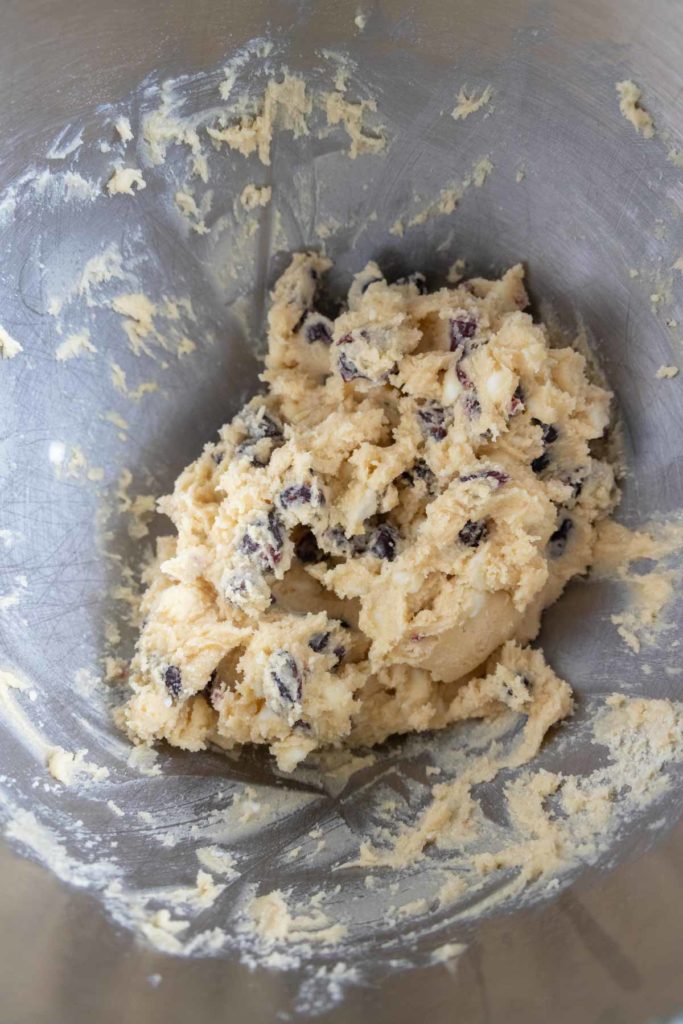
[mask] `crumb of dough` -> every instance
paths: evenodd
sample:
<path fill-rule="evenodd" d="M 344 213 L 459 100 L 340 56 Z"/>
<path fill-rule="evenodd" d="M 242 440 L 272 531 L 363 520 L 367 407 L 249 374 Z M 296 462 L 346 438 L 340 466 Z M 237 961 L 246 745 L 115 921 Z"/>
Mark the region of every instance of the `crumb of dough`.
<path fill-rule="evenodd" d="M 515 182 L 520 183 L 525 179 L 526 175 L 526 170 L 523 168 L 519 168 L 515 175 Z"/>
<path fill-rule="evenodd" d="M 458 258 L 451 265 L 447 272 L 446 279 L 449 285 L 457 285 L 462 280 L 466 266 L 466 262 L 462 259 Z"/>
<path fill-rule="evenodd" d="M 620 97 L 619 108 L 624 118 L 629 121 L 639 134 L 642 134 L 644 138 L 649 139 L 654 136 L 655 130 L 652 116 L 639 104 L 642 93 L 639 87 L 632 80 L 625 80 L 616 83 L 616 90 Z"/>
<path fill-rule="evenodd" d="M 247 211 L 251 211 L 259 207 L 264 207 L 270 202 L 272 195 L 272 188 L 269 186 L 260 187 L 253 184 L 247 184 L 240 195 L 240 201 L 242 205 Z"/>
<path fill-rule="evenodd" d="M 56 746 L 49 751 L 47 757 L 47 768 L 51 775 L 58 781 L 66 786 L 71 786 L 84 775 L 88 776 L 94 781 L 102 781 L 110 775 L 106 767 L 96 765 L 86 760 L 87 750 L 83 749 L 76 752 L 66 750 L 60 746 Z"/>
<path fill-rule="evenodd" d="M 228 125 L 220 118 L 217 127 L 208 127 L 207 132 L 215 144 L 226 143 L 229 147 L 246 156 L 256 153 L 263 165 L 270 166 L 270 154 L 273 132 L 276 128 L 291 131 L 296 138 L 309 133 L 307 119 L 311 112 L 312 106 L 303 79 L 285 73 L 282 82 L 269 81 L 256 112 L 243 115 L 235 125 Z"/>
<path fill-rule="evenodd" d="M 96 353 L 97 349 L 90 340 L 90 331 L 86 328 L 80 331 L 70 334 L 58 345 L 55 351 L 55 358 L 61 362 L 69 360 L 88 353 Z"/>
<path fill-rule="evenodd" d="M 433 951 L 431 955 L 431 962 L 437 964 L 445 964 L 457 959 L 467 950 L 466 944 L 450 942 L 444 944 Z"/>
<path fill-rule="evenodd" d="M 676 260 L 673 265 L 673 269 L 680 271 L 683 275 L 683 256 L 679 256 Z"/>
<path fill-rule="evenodd" d="M 124 817 L 125 813 L 123 809 L 117 804 L 113 800 L 109 799 L 107 802 L 107 806 L 116 817 Z"/>
<path fill-rule="evenodd" d="M 640 272 L 635 268 L 631 268 L 630 270 L 629 268 L 629 276 L 631 279 L 635 279 L 639 277 L 640 276 Z"/>
<path fill-rule="evenodd" d="M 673 147 L 667 151 L 667 161 L 673 164 L 675 167 L 683 169 L 683 151 Z"/>
<path fill-rule="evenodd" d="M 359 12 L 354 19 L 354 23 L 360 32 L 364 31 L 367 23 L 367 15 L 361 12 Z"/>
<path fill-rule="evenodd" d="M 316 311 L 316 292 L 331 261 L 315 253 L 295 254 L 273 291 L 263 395 L 253 398 L 179 478 L 158 508 L 171 519 L 177 534 L 159 540 L 157 562 L 147 570 L 140 616 L 145 622 L 131 667 L 131 696 L 119 719 L 132 738 L 148 744 L 161 739 L 193 751 L 214 743 L 228 749 L 248 742 L 269 745 L 283 771 L 290 771 L 316 748 L 374 746 L 393 734 L 438 729 L 465 718 L 493 718 L 511 710 L 528 715 L 528 753 L 536 750 L 546 729 L 572 710 L 570 689 L 527 644 L 538 634 L 542 610 L 558 598 L 567 582 L 590 567 L 597 524 L 610 514 L 617 496 L 613 466 L 593 453 L 592 441 L 605 436 L 612 395 L 589 379 L 585 357 L 572 347 L 550 347 L 546 329 L 528 314 L 523 267 L 515 265 L 499 280 L 471 279 L 461 286 L 428 293 L 420 273 L 390 285 L 375 262 L 354 277 L 345 311 L 334 321 Z"/>
<path fill-rule="evenodd" d="M 114 127 L 122 142 L 126 143 L 132 140 L 134 136 L 129 118 L 125 116 L 120 116 L 115 122 Z"/>
<path fill-rule="evenodd" d="M 146 183 L 140 170 L 136 168 L 122 167 L 114 169 L 106 184 L 106 189 L 109 195 L 112 196 L 121 194 L 134 195 L 136 191 L 140 191 L 146 187 Z"/>
<path fill-rule="evenodd" d="M 198 205 L 193 195 L 186 191 L 180 190 L 175 193 L 175 202 L 182 215 L 190 221 L 193 230 L 197 233 L 201 235 L 207 234 L 210 230 L 205 222 L 203 210 Z"/>
<path fill-rule="evenodd" d="M 4 327 L 0 326 L 0 360 L 11 360 L 23 351 L 23 346 L 10 335 Z"/>
<path fill-rule="evenodd" d="M 345 99 L 343 94 L 335 91 L 324 94 L 323 99 L 327 121 L 330 126 L 341 125 L 349 135 L 350 145 L 348 152 L 349 157 L 353 159 L 362 154 L 377 154 L 383 152 L 387 145 L 387 138 L 382 128 L 377 128 L 370 134 L 365 124 L 366 111 L 375 112 L 377 108 L 375 100 L 362 100 L 356 103 L 349 102 Z"/>
<path fill-rule="evenodd" d="M 679 373 L 678 367 L 671 365 L 661 365 L 657 370 L 655 374 L 657 379 L 671 379 L 676 377 Z"/>
<path fill-rule="evenodd" d="M 478 96 L 476 92 L 468 93 L 465 87 L 461 88 L 458 95 L 456 105 L 450 115 L 456 120 L 464 120 L 472 114 L 489 104 L 493 94 L 493 90 L 491 85 L 487 85 Z"/>
<path fill-rule="evenodd" d="M 252 900 L 247 911 L 255 933 L 266 943 L 298 942 L 332 944 L 340 941 L 346 933 L 346 927 L 340 923 L 334 923 L 321 911 L 314 908 L 309 915 L 305 913 L 294 915 L 290 909 L 282 891 L 276 889 L 265 895 Z"/>

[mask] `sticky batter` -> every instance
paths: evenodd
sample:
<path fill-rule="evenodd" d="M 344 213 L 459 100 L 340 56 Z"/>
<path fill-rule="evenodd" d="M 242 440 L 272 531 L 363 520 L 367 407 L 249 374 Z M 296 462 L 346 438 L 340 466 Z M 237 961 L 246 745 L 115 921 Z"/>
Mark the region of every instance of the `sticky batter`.
<path fill-rule="evenodd" d="M 529 316 L 521 265 L 496 280 L 474 278 L 429 294 L 422 274 L 388 284 L 375 262 L 357 274 L 336 320 L 319 312 L 319 291 L 330 261 L 315 253 L 296 254 L 273 290 L 263 394 L 256 396 L 185 471 L 158 507 L 171 519 L 177 534 L 161 540 L 142 606 L 144 624 L 131 668 L 132 695 L 120 713 L 121 723 L 136 742 L 163 740 L 187 749 L 255 743 L 268 745 L 283 770 L 291 770 L 313 750 L 327 746 L 375 744 L 396 733 L 441 728 L 458 719 L 492 716 L 511 708 L 546 727 L 572 710 L 571 690 L 527 644 L 537 635 L 542 612 L 591 561 L 597 523 L 612 510 L 617 493 L 612 469 L 599 444 L 608 426 L 611 394 L 590 380 L 584 356 L 572 348 L 551 348 L 546 330 Z"/>

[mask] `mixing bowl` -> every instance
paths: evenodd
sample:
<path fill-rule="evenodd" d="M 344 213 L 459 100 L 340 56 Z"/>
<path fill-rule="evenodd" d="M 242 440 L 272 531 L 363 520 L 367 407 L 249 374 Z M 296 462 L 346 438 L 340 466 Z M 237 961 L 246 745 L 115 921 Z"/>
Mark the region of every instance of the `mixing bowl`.
<path fill-rule="evenodd" d="M 683 912 L 679 775 L 659 802 L 626 824 L 596 862 L 574 871 L 543 899 L 503 907 L 498 913 L 387 924 L 371 901 L 362 941 L 342 952 L 346 974 L 318 952 L 275 971 L 239 942 L 211 947 L 212 929 L 224 923 L 231 890 L 204 912 L 194 956 L 152 947 L 135 932 L 136 907 L 119 899 L 121 883 L 139 891 L 184 884 L 196 873 L 195 848 L 216 822 L 240 842 L 243 874 L 257 887 L 340 881 L 343 899 L 358 898 L 359 879 L 343 881 L 322 858 L 303 868 L 281 859 L 297 842 L 344 827 L 360 833 L 372 787 L 415 783 L 423 754 L 403 741 L 386 745 L 378 765 L 330 785 L 311 772 L 287 781 L 257 752 L 238 758 L 163 750 L 155 764 L 129 763 L 129 746 L 111 725 L 102 656 L 128 656 L 135 631 L 121 617 L 129 595 L 125 565 L 138 563 L 159 525 L 129 516 L 134 495 L 166 493 L 179 472 L 256 387 L 267 294 L 289 251 L 320 244 L 320 224 L 336 267 L 333 290 L 372 257 L 393 275 L 420 268 L 438 285 L 456 256 L 467 260 L 468 273 L 498 271 L 523 259 L 533 300 L 570 331 L 583 325 L 619 403 L 627 468 L 619 517 L 631 526 L 674 515 L 683 502 L 682 378 L 658 380 L 656 369 L 680 361 L 682 277 L 672 266 L 683 252 L 680 69 L 683 20 L 676 0 L 574 0 L 334 2 L 244 2 L 28 0 L 5 5 L 1 37 L 0 323 L 24 350 L 0 365 L 2 396 L 2 662 L 26 687 L 2 690 L 2 811 L 8 842 L 0 851 L 2 1022 L 265 1021 L 314 1015 L 331 1021 L 394 1022 L 427 1016 L 434 1020 L 627 1024 L 670 1019 L 683 1008 L 680 956 Z M 277 63 L 322 88 L 342 67 L 354 97 L 373 101 L 391 144 L 386 157 L 344 157 L 348 142 L 337 133 L 302 139 L 279 136 L 269 169 L 223 155 L 211 169 L 210 233 L 195 232 L 173 205 L 193 152 L 191 139 L 167 139 L 156 163 L 139 138 L 141 124 L 153 110 L 181 111 L 186 124 L 220 111 L 226 64 L 246 87 L 264 83 Z M 678 595 L 668 610 L 670 628 L 636 657 L 610 622 L 625 600 L 617 581 L 576 582 L 546 616 L 541 639 L 549 660 L 579 696 L 576 729 L 595 702 L 609 692 L 676 699 L 679 690 Z M 133 354 L 117 314 L 106 304 L 102 264 L 82 270 L 93 257 L 106 258 L 111 281 L 136 281 L 148 296 L 169 299 L 164 330 L 197 346 L 186 359 Z M 390 230 L 396 219 L 465 175 L 486 154 L 494 167 L 483 187 L 469 190 L 456 210 L 400 235 Z M 83 789 L 60 786 L 43 769 L 45 738 L 108 769 L 108 778 Z M 248 800 L 274 800 L 278 811 L 268 829 L 254 836 L 219 814 L 249 784 Z M 248 234 L 234 201 L 254 176 L 275 188 L 273 207 Z M 658 131 L 646 139 L 620 114 L 615 82 L 634 79 Z M 102 187 L 117 160 L 143 167 L 146 188 L 135 196 L 107 197 Z M 541 763 L 577 770 L 594 756 L 591 743 L 554 738 Z M 449 116 L 460 88 L 480 90 L 492 85 L 491 105 L 460 122 Z M 86 329 L 97 353 L 67 360 L 54 358 L 60 344 Z M 434 963 L 432 949 L 450 940 L 464 950 L 447 964 Z M 125 150 L 114 122 L 128 116 L 136 136 Z"/>

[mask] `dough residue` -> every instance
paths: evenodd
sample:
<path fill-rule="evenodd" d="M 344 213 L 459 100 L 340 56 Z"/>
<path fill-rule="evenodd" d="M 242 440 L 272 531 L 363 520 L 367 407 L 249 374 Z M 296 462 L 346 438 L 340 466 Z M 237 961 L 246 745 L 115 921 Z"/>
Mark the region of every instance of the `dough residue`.
<path fill-rule="evenodd" d="M 476 92 L 467 93 L 466 87 L 461 88 L 458 94 L 456 105 L 450 114 L 456 121 L 465 119 L 485 106 L 489 104 L 493 94 L 493 90 L 491 85 L 487 85 L 478 96 Z"/>
<path fill-rule="evenodd" d="M 623 116 L 644 138 L 649 139 L 655 135 L 655 129 L 652 117 L 649 113 L 640 103 L 642 93 L 639 87 L 631 80 L 624 80 L 616 83 L 616 90 L 619 96 L 619 108 Z"/>

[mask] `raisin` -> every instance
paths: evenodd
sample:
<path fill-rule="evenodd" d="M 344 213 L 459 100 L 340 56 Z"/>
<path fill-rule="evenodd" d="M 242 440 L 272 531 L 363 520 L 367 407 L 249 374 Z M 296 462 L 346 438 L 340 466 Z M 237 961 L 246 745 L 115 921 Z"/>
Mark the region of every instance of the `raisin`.
<path fill-rule="evenodd" d="M 163 673 L 163 678 L 164 684 L 169 694 L 174 700 L 180 697 L 182 690 L 182 678 L 180 669 L 176 666 L 168 665 Z"/>
<path fill-rule="evenodd" d="M 320 548 L 316 538 L 312 531 L 308 530 L 295 542 L 294 551 L 297 558 L 304 564 L 314 564 L 323 561 L 325 557 L 324 553 Z"/>
<path fill-rule="evenodd" d="M 328 645 L 330 638 L 330 632 L 319 632 L 312 635 L 308 642 L 308 646 L 316 653 L 322 652 Z"/>
<path fill-rule="evenodd" d="M 448 429 L 446 421 L 447 417 L 445 408 L 436 401 L 430 400 L 424 403 L 417 411 L 422 430 L 426 437 L 439 441 L 446 437 Z"/>
<path fill-rule="evenodd" d="M 545 452 L 532 460 L 531 467 L 534 473 L 539 474 L 545 470 L 550 463 L 550 456 Z"/>
<path fill-rule="evenodd" d="M 486 520 L 480 520 L 476 521 L 468 520 L 459 532 L 458 535 L 460 542 L 469 547 L 476 548 L 483 540 L 487 539 L 489 532 L 488 524 Z"/>
<path fill-rule="evenodd" d="M 552 558 L 560 557 L 564 553 L 569 535 L 573 527 L 572 519 L 564 518 L 558 527 L 549 538 L 549 552 Z"/>
<path fill-rule="evenodd" d="M 474 318 L 468 317 L 458 317 L 450 320 L 449 324 L 450 344 L 450 351 L 454 352 L 466 341 L 472 338 L 476 332 L 477 326 L 477 322 Z"/>
<path fill-rule="evenodd" d="M 269 674 L 282 700 L 292 704 L 300 702 L 302 694 L 303 683 L 300 669 L 296 661 L 290 653 L 284 650 L 274 652 L 270 660 Z"/>
<path fill-rule="evenodd" d="M 367 550 L 377 558 L 391 562 L 395 559 L 398 536 L 396 529 L 389 524 L 383 523 L 374 530 L 368 539 Z"/>

